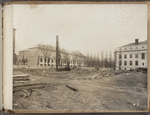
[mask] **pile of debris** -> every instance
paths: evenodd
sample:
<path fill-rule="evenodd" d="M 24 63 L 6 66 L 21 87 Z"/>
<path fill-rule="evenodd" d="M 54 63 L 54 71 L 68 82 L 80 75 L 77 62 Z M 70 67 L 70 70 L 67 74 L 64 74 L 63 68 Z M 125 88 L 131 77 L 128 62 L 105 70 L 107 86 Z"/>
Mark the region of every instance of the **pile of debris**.
<path fill-rule="evenodd" d="M 102 72 L 89 78 L 89 79 L 93 79 L 105 77 L 113 76 L 115 73 L 114 71 L 102 71 Z"/>
<path fill-rule="evenodd" d="M 147 69 L 145 68 L 136 68 L 138 69 L 124 70 L 110 70 L 100 71 L 102 72 L 89 78 L 90 79 L 95 79 L 101 77 L 99 78 L 106 77 L 107 77 L 119 74 L 125 73 L 126 75 L 130 75 L 130 74 L 138 72 L 147 73 Z"/>
<path fill-rule="evenodd" d="M 117 70 L 116 69 L 115 74 L 128 73 L 132 73 L 141 72 L 145 74 L 147 73 L 147 68 L 135 68 L 137 69 L 124 70 Z"/>
<path fill-rule="evenodd" d="M 147 73 L 147 68 L 138 68 L 133 71 L 135 72 L 141 72 L 145 74 Z"/>

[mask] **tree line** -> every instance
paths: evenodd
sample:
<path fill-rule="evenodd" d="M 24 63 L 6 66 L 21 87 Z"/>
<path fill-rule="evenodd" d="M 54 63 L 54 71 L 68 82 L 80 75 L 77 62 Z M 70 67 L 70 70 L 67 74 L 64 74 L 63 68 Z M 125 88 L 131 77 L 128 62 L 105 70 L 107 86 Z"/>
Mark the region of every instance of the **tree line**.
<path fill-rule="evenodd" d="M 98 52 L 97 56 L 93 55 L 95 56 L 91 55 L 93 54 L 89 55 L 89 52 L 86 57 L 87 59 L 87 65 L 86 63 L 87 67 L 96 67 L 111 68 L 115 68 L 115 61 L 113 56 L 114 56 L 112 52 L 109 52 L 109 55 L 107 51 L 106 52 L 102 51 L 101 51 L 100 55 Z"/>

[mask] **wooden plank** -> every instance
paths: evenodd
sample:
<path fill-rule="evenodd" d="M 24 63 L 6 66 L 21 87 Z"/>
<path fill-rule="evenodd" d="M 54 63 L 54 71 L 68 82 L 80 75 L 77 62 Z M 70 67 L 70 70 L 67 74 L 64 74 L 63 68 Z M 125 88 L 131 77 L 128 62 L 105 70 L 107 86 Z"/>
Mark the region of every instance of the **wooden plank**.
<path fill-rule="evenodd" d="M 13 75 L 13 77 L 26 77 L 30 75 L 28 74 L 24 74 L 20 75 Z"/>
<path fill-rule="evenodd" d="M 21 87 L 13 88 L 13 92 L 22 91 L 24 89 L 28 90 L 35 89 L 45 88 L 45 85 L 42 85 L 38 86 L 32 86 L 28 87 L 30 86 L 26 87 Z"/>
<path fill-rule="evenodd" d="M 79 90 L 71 86 L 67 85 L 65 86 L 67 87 L 74 91 L 78 91 Z"/>
<path fill-rule="evenodd" d="M 18 79 L 13 79 L 13 81 L 30 81 L 30 79 L 26 78 L 16 78 Z"/>
<path fill-rule="evenodd" d="M 31 83 L 33 84 L 28 84 L 18 85 L 14 85 L 13 88 L 18 87 L 22 87 L 31 86 L 42 85 L 46 85 L 48 83 Z"/>

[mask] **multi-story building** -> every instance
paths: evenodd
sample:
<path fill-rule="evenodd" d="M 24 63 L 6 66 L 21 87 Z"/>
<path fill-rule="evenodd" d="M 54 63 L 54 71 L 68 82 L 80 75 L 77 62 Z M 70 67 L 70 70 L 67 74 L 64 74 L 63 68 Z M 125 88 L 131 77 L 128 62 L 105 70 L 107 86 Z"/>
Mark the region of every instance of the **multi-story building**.
<path fill-rule="evenodd" d="M 147 68 L 147 40 L 145 41 L 139 42 L 138 38 L 137 40 L 136 38 L 134 43 L 131 43 L 117 48 L 117 50 L 115 52 L 116 69 L 117 70 L 121 69 L 126 70 L 128 70 L 138 68 Z"/>
<path fill-rule="evenodd" d="M 19 51 L 18 60 L 18 64 L 21 65 L 26 65 L 32 68 L 40 67 L 45 66 L 50 67 L 54 67 L 55 69 L 56 65 L 56 48 L 51 46 L 42 45 L 40 46 L 30 48 L 27 50 L 25 50 Z M 73 51 L 71 52 L 62 50 L 61 48 L 59 51 L 59 66 L 66 66 L 68 63 L 70 66 L 71 67 L 78 67 L 85 66 L 86 62 L 85 60 L 86 58 L 83 54 L 78 51 Z"/>

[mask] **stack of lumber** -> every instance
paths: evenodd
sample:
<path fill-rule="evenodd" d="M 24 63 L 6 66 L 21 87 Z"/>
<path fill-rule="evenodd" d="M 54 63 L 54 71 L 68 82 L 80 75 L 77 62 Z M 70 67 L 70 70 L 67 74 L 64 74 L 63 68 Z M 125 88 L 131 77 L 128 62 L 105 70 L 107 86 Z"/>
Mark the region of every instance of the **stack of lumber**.
<path fill-rule="evenodd" d="M 22 75 L 13 75 L 13 80 L 14 84 L 16 82 L 23 82 L 30 81 L 29 76 L 29 74 L 24 74 Z"/>
<path fill-rule="evenodd" d="M 20 75 L 14 75 L 13 78 L 13 92 L 21 91 L 28 90 L 37 89 L 44 88 L 46 85 L 46 83 L 34 83 L 36 82 L 33 83 L 30 79 L 30 75 L 28 74 L 24 74 Z"/>
<path fill-rule="evenodd" d="M 46 84 L 47 83 L 29 83 L 27 84 L 17 85 L 13 85 L 13 92 L 22 91 L 23 90 L 27 90 L 38 89 L 45 88 Z"/>

